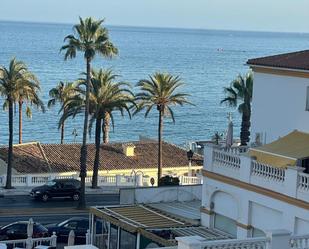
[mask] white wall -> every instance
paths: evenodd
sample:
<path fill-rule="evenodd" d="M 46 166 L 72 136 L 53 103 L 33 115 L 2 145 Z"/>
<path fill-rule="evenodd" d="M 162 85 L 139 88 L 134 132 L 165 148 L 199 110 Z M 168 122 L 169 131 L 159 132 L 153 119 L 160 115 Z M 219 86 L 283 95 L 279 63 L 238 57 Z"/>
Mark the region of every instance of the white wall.
<path fill-rule="evenodd" d="M 213 197 L 219 192 L 223 192 L 227 194 L 227 203 L 231 202 L 231 196 L 235 199 L 238 204 L 237 206 L 238 210 L 236 220 L 239 223 L 246 225 L 251 225 L 264 231 L 272 229 L 285 229 L 293 233 L 302 234 L 308 233 L 309 229 L 309 214 L 308 210 L 301 208 L 285 202 L 280 201 L 264 195 L 249 191 L 245 189 L 224 183 L 210 178 L 204 177 L 202 205 L 209 209 L 211 201 L 213 201 Z M 229 205 L 223 206 L 219 204 L 221 208 L 217 210 L 220 214 L 230 218 L 235 219 L 235 212 L 231 213 L 230 207 Z M 211 219 L 208 214 L 202 213 L 202 225 L 209 227 L 212 226 Z M 238 227 L 238 237 L 242 238 L 246 237 L 247 233 L 243 228 Z M 222 202 L 223 195 L 220 195 L 220 202 Z M 214 202 L 215 212 L 217 203 Z M 233 204 L 233 209 L 236 207 Z"/>
<path fill-rule="evenodd" d="M 202 185 L 186 185 L 184 186 L 169 186 L 159 187 L 137 188 L 132 188 L 120 189 L 120 204 L 148 203 L 171 202 L 178 201 L 182 202 L 186 201 L 201 200 L 202 194 Z"/>
<path fill-rule="evenodd" d="M 258 132 L 266 133 L 266 143 L 276 140 L 279 137 L 287 134 L 296 129 L 306 132 L 309 132 L 309 112 L 305 111 L 306 105 L 306 98 L 307 86 L 309 86 L 309 78 L 302 78 L 260 73 L 254 72 L 254 81 L 252 107 L 251 130 L 251 141 L 253 142 L 255 138 L 255 134 Z"/>

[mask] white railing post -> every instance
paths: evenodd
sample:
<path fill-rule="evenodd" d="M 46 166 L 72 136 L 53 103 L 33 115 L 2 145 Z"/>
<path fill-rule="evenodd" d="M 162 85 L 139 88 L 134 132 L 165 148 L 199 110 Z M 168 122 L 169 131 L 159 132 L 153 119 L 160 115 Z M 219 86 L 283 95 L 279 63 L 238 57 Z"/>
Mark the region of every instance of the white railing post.
<path fill-rule="evenodd" d="M 27 176 L 26 174 L 26 186 L 28 187 L 32 185 L 32 175 L 28 174 Z"/>
<path fill-rule="evenodd" d="M 178 248 L 176 249 L 202 249 L 202 242 L 206 240 L 205 239 L 199 236 L 188 236 L 186 237 L 176 237 L 176 239 L 178 243 Z"/>
<path fill-rule="evenodd" d="M 251 170 L 251 161 L 252 161 L 251 157 L 243 155 L 241 156 L 240 157 L 240 180 L 241 180 L 248 183 L 250 182 Z"/>
<path fill-rule="evenodd" d="M 274 231 L 270 231 L 266 232 L 266 236 L 270 239 L 270 242 L 266 244 L 266 249 L 290 249 L 290 242 L 291 232 L 290 232 L 286 230 L 272 230 Z"/>
<path fill-rule="evenodd" d="M 295 198 L 297 197 L 298 181 L 298 174 L 304 170 L 304 168 L 295 166 L 288 166 L 285 172 L 285 180 L 284 184 L 285 188 L 285 193 L 290 196 Z"/>
<path fill-rule="evenodd" d="M 86 238 L 86 245 L 89 245 L 90 243 L 90 231 L 91 230 L 87 229 Z"/>
<path fill-rule="evenodd" d="M 203 166 L 205 170 L 212 171 L 213 163 L 213 145 L 205 145 L 204 150 L 204 166 Z"/>
<path fill-rule="evenodd" d="M 116 175 L 116 186 L 120 186 L 121 184 L 121 177 L 123 176 L 119 175 Z"/>
<path fill-rule="evenodd" d="M 51 235 L 51 240 L 50 244 L 51 246 L 56 248 L 57 244 L 57 237 L 56 232 L 53 232 L 52 237 Z"/>

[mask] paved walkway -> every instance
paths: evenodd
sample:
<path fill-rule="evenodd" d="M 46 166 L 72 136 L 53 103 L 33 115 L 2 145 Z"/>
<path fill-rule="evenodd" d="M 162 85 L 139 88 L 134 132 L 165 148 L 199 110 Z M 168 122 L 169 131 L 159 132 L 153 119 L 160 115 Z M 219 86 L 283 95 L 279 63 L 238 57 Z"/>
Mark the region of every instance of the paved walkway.
<path fill-rule="evenodd" d="M 16 187 L 13 189 L 8 189 L 0 188 L 0 197 L 6 196 L 23 195 L 29 195 L 30 192 L 33 187 Z M 93 189 L 89 187 L 86 187 L 86 194 L 118 194 L 119 192 L 119 187 L 110 186 L 106 186 L 104 187 L 100 187 L 96 189 Z"/>

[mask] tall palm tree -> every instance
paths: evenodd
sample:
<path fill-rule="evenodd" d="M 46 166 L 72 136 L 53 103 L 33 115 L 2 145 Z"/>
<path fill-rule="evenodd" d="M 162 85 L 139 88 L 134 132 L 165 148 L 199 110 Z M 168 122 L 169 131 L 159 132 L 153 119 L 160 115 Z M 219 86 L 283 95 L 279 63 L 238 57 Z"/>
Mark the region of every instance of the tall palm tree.
<path fill-rule="evenodd" d="M 49 95 L 51 98 L 48 102 L 48 108 L 55 105 L 57 102 L 61 104 L 62 106 L 65 102 L 65 101 L 75 94 L 75 89 L 74 84 L 70 82 L 66 83 L 60 81 L 57 86 L 53 88 L 49 91 Z M 63 144 L 64 140 L 65 123 L 63 119 L 60 124 L 61 136 L 61 138 L 60 143 Z M 64 107 L 65 108 L 61 108 L 62 113 L 66 112 L 66 108 Z"/>
<path fill-rule="evenodd" d="M 4 67 L 0 67 L 0 95 L 4 97 L 4 107 L 7 107 L 9 112 L 9 145 L 8 154 L 7 173 L 6 188 L 12 188 L 11 180 L 12 174 L 13 149 L 13 105 L 19 101 L 20 95 L 20 86 L 25 85 L 29 87 L 32 86 L 33 75 L 29 72 L 27 66 L 21 61 L 17 61 L 15 58 L 11 60 L 8 68 Z"/>
<path fill-rule="evenodd" d="M 106 124 L 106 120 L 105 116 L 108 115 L 113 125 L 114 123 L 113 113 L 118 110 L 123 117 L 125 112 L 129 115 L 131 119 L 130 109 L 132 105 L 135 105 L 134 100 L 134 95 L 130 90 L 130 85 L 126 83 L 116 81 L 117 75 L 113 74 L 112 70 L 106 70 L 100 69 L 100 70 L 91 70 L 91 79 L 89 99 L 89 113 L 91 117 L 89 125 L 89 132 L 90 134 L 94 123 L 95 123 L 95 144 L 96 148 L 95 157 L 93 168 L 92 187 L 95 188 L 97 187 L 100 153 L 101 127 L 109 127 L 110 123 Z M 73 117 L 81 112 L 85 107 L 85 95 L 84 86 L 87 82 L 84 80 L 80 80 L 77 92 L 79 93 L 66 101 L 65 104 L 67 106 L 68 110 L 62 119 L 66 119 L 71 116 Z M 104 134 L 105 129 L 103 129 Z"/>
<path fill-rule="evenodd" d="M 138 107 L 137 112 L 145 108 L 146 109 L 145 116 L 146 118 L 154 106 L 159 113 L 158 132 L 158 184 L 162 174 L 162 147 L 163 125 L 163 118 L 167 116 L 171 117 L 174 123 L 175 123 L 174 113 L 171 107 L 177 105 L 183 106 L 185 104 L 192 104 L 186 99 L 189 95 L 185 93 L 176 92 L 180 86 L 185 85 L 182 81 L 179 76 L 174 76 L 168 73 L 162 73 L 158 72 L 148 78 L 139 81 L 137 85 L 140 88 L 141 92 L 136 95 L 136 99 Z"/>
<path fill-rule="evenodd" d="M 45 108 L 43 102 L 38 95 L 40 91 L 40 84 L 38 80 L 32 72 L 26 71 L 24 74 L 24 80 L 19 82 L 17 86 L 18 90 L 18 95 L 19 116 L 19 144 L 23 143 L 22 142 L 22 108 L 24 103 L 26 103 L 26 115 L 28 118 L 32 118 L 32 111 L 30 106 L 34 105 L 36 107 L 43 112 L 45 112 Z"/>
<path fill-rule="evenodd" d="M 102 26 L 103 20 L 95 20 L 90 17 L 84 20 L 80 17 L 79 19 L 80 23 L 74 26 L 75 35 L 72 34 L 65 37 L 64 41 L 68 43 L 60 49 L 65 51 L 65 60 L 71 58 L 75 58 L 78 51 L 82 52 L 86 61 L 86 67 L 87 81 L 86 88 L 85 111 L 83 131 L 83 137 L 81 149 L 80 162 L 81 193 L 81 197 L 79 203 L 79 208 L 85 208 L 86 204 L 85 197 L 85 183 L 86 171 L 87 149 L 88 115 L 89 117 L 89 88 L 90 82 L 91 62 L 94 58 L 96 54 L 102 55 L 104 57 L 110 58 L 114 56 L 118 53 L 117 49 L 110 40 L 107 29 Z"/>
<path fill-rule="evenodd" d="M 220 103 L 226 103 L 230 106 L 236 108 L 238 105 L 238 110 L 242 115 L 241 130 L 240 135 L 241 145 L 245 146 L 250 140 L 250 130 L 251 122 L 250 124 L 251 114 L 251 106 L 253 87 L 253 76 L 252 72 L 248 72 L 245 76 L 238 75 L 236 79 L 232 81 L 230 87 L 224 87 L 224 91 L 226 96 Z"/>

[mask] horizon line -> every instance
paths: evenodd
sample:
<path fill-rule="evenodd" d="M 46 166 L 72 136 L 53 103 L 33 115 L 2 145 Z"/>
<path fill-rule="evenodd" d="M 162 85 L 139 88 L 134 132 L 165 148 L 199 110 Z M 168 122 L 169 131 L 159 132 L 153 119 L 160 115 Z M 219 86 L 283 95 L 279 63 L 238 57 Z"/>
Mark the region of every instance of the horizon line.
<path fill-rule="evenodd" d="M 224 29 L 208 28 L 188 27 L 184 27 L 162 26 L 151 26 L 135 25 L 113 24 L 109 24 L 105 26 L 114 27 L 135 28 L 140 28 L 161 29 L 191 30 L 208 31 L 225 31 L 236 32 L 250 32 L 267 33 L 271 33 L 292 34 L 309 34 L 309 31 L 284 31 L 262 30 L 256 30 L 238 29 L 240 30 L 234 29 Z M 73 25 L 76 23 L 67 22 L 63 22 L 41 21 L 35 21 L 13 20 L 6 20 L 0 19 L 0 22 L 16 23 L 37 24 L 58 25 Z"/>

